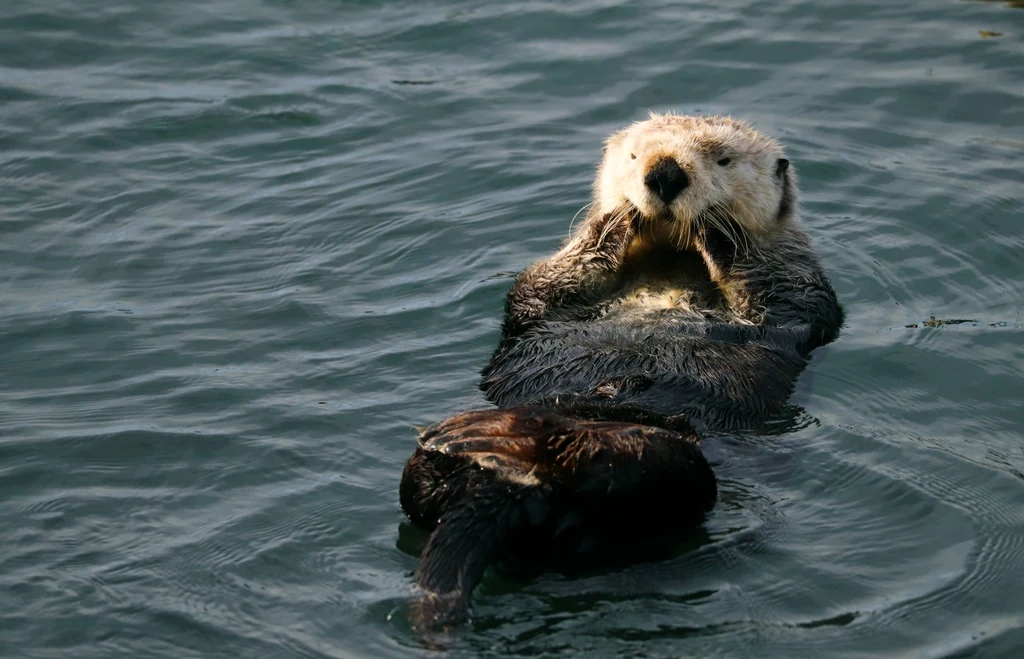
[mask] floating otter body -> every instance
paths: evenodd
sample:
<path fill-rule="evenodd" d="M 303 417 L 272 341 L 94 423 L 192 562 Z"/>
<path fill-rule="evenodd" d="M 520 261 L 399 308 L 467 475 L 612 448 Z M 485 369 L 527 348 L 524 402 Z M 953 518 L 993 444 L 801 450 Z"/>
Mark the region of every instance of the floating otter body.
<path fill-rule="evenodd" d="M 415 609 L 420 625 L 449 620 L 465 611 L 471 591 L 489 564 L 521 553 L 570 555 L 630 535 L 695 525 L 715 503 L 715 478 L 698 445 L 703 434 L 756 427 L 781 411 L 812 350 L 836 337 L 843 321 L 842 309 L 797 218 L 795 176 L 777 142 L 732 119 L 653 115 L 609 138 L 595 184 L 595 201 L 587 218 L 559 251 L 519 273 L 508 296 L 500 344 L 483 373 L 482 390 L 499 408 L 456 415 L 425 431 L 404 472 L 400 491 L 402 507 L 414 522 L 432 530 L 415 579 L 427 592 Z"/>

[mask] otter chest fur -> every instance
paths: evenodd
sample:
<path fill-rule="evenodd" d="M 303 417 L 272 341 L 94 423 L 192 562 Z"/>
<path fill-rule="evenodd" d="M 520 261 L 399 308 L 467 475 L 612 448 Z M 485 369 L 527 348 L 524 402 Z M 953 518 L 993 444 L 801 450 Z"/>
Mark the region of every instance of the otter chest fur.
<path fill-rule="evenodd" d="M 726 310 L 724 299 L 713 281 L 697 249 L 693 247 L 681 249 L 671 242 L 659 240 L 657 234 L 646 232 L 635 237 L 625 253 L 619 276 L 621 283 L 609 293 L 603 309 L 604 315 L 627 314 L 641 314 L 653 311 L 666 310 L 702 315 L 722 313 Z"/>

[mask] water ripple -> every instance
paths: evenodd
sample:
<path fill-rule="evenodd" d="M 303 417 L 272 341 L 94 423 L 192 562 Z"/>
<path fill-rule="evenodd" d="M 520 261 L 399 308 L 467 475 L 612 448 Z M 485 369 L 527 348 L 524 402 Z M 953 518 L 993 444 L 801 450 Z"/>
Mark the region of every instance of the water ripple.
<path fill-rule="evenodd" d="M 815 3 L 804 0 L 698 3 L 595 1 L 326 3 L 212 1 L 168 4 L 54 2 L 0 7 L 0 493 L 0 626 L 5 632 L 0 657 L 423 656 L 402 612 L 423 534 L 402 523 L 395 490 L 418 426 L 484 403 L 476 379 L 496 340 L 508 274 L 554 249 L 585 202 L 604 136 L 651 109 L 739 115 L 784 140 L 802 182 L 805 219 L 849 314 L 848 327 L 800 379 L 790 412 L 765 434 L 710 438 L 705 448 L 721 479 L 721 500 L 704 526 L 658 560 L 522 580 L 490 573 L 479 590 L 472 624 L 442 640 L 450 656 L 748 656 L 1008 656 L 1024 643 L 1017 575 L 1024 569 L 1022 352 L 1024 93 L 1020 45 L 1024 16 L 1009 3 L 940 1 Z"/>

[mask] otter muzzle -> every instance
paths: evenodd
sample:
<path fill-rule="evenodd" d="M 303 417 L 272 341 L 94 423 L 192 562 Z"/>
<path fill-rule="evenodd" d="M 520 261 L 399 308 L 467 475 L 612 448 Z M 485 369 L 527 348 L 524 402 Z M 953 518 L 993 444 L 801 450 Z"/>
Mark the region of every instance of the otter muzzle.
<path fill-rule="evenodd" d="M 666 157 L 658 161 L 649 171 L 644 179 L 644 185 L 660 198 L 664 203 L 668 204 L 680 194 L 689 184 L 689 177 L 674 158 Z"/>

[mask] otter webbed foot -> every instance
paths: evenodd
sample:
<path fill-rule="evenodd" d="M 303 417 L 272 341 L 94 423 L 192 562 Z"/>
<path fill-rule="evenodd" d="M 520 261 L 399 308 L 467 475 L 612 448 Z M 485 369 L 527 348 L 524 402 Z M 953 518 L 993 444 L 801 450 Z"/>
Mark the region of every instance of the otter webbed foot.
<path fill-rule="evenodd" d="M 716 499 L 716 480 L 698 445 L 696 435 L 632 423 L 576 420 L 540 406 L 470 412 L 452 417 L 422 432 L 419 447 L 405 469 L 400 490 L 402 506 L 413 521 L 433 530 L 414 578 L 428 596 L 416 610 L 429 610 L 428 619 L 450 620 L 463 614 L 471 593 L 488 565 L 528 545 L 530 553 L 563 555 L 582 549 L 565 545 L 583 538 L 613 538 L 622 533 L 656 533 L 699 521 Z M 580 532 L 564 534 L 566 523 Z"/>

